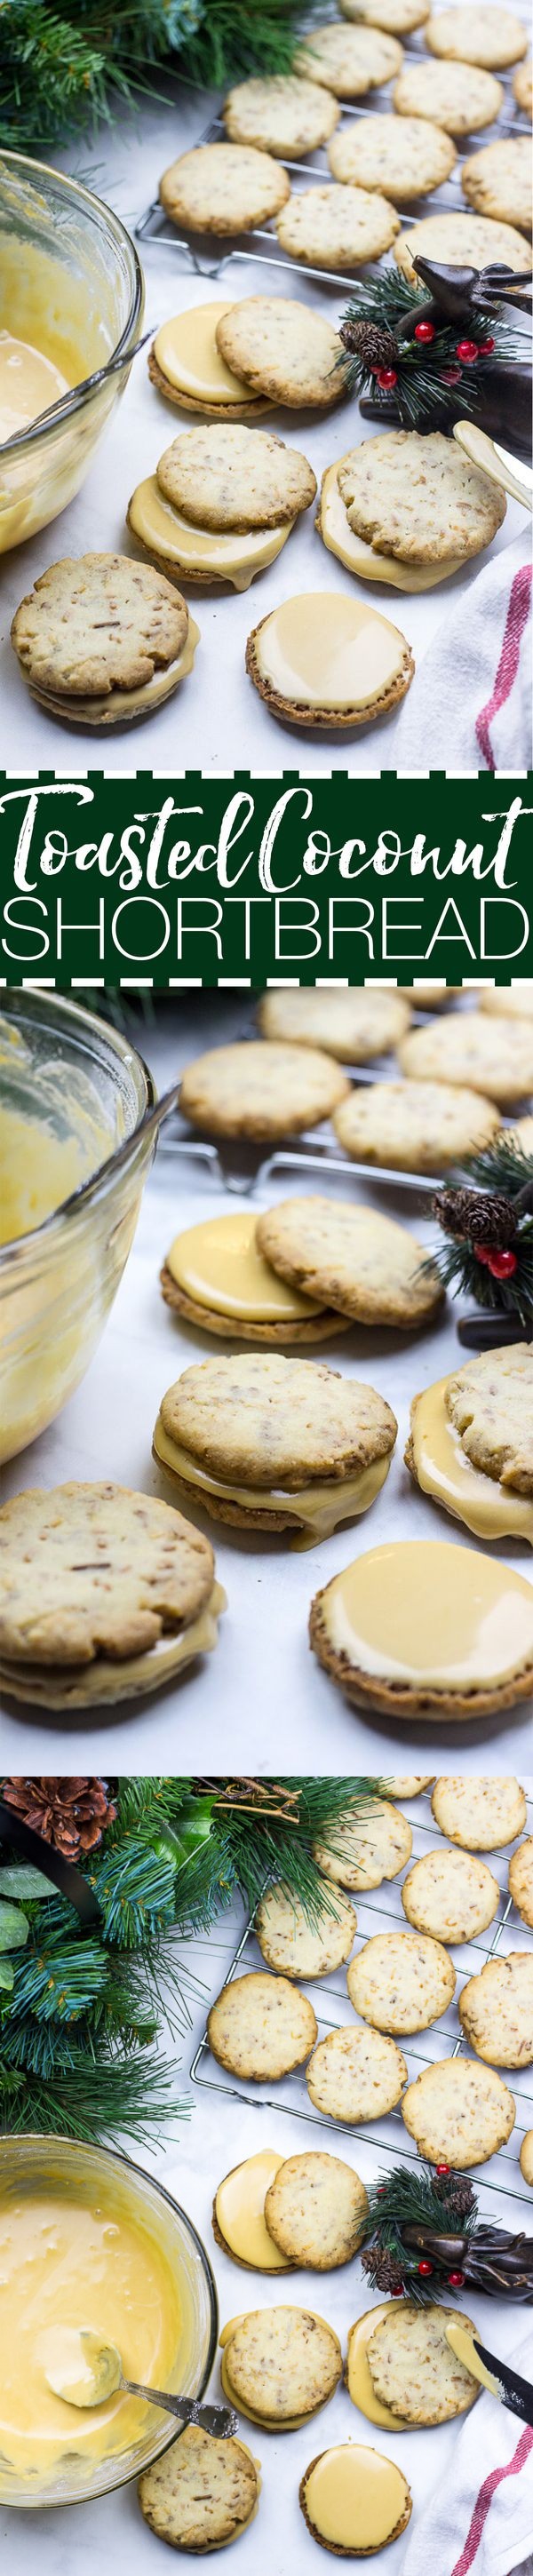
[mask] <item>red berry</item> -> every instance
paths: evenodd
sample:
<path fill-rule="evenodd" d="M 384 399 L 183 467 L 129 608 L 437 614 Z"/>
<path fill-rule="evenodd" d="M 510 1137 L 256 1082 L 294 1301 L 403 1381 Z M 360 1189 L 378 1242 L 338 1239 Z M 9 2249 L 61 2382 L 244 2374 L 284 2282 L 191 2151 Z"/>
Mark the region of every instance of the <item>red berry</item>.
<path fill-rule="evenodd" d="M 428 320 L 425 321 L 421 320 L 415 327 L 414 336 L 416 340 L 425 345 L 431 344 L 435 337 L 435 326 Z"/>
<path fill-rule="evenodd" d="M 461 361 L 468 363 L 472 363 L 477 360 L 479 352 L 478 344 L 470 340 L 465 339 L 457 343 L 457 355 Z"/>
<path fill-rule="evenodd" d="M 392 2288 L 391 2292 L 391 2296 L 397 2298 L 405 2295 L 403 2282 Z"/>
<path fill-rule="evenodd" d="M 464 2287 L 465 2275 L 462 2270 L 458 2269 L 450 2272 L 448 2276 L 448 2282 L 450 2286 L 460 2288 Z"/>
<path fill-rule="evenodd" d="M 392 368 L 381 368 L 376 371 L 376 380 L 382 390 L 387 390 L 392 389 L 396 384 L 398 380 L 396 371 Z"/>
<path fill-rule="evenodd" d="M 484 342 L 479 344 L 479 353 L 483 355 L 485 354 L 489 355 L 493 353 L 495 346 L 495 342 L 494 337 L 489 336 Z"/>
<path fill-rule="evenodd" d="M 487 1256 L 487 1266 L 494 1277 L 498 1280 L 504 1281 L 512 1277 L 517 1269 L 518 1263 L 517 1254 L 511 1249 L 489 1252 Z"/>
<path fill-rule="evenodd" d="M 418 2266 L 419 2275 L 423 2277 L 430 2277 L 433 2272 L 433 2266 L 429 2260 L 422 2260 Z"/>
<path fill-rule="evenodd" d="M 476 1260 L 484 1266 L 488 1266 L 491 1257 L 489 1249 L 481 1245 L 476 1245 L 472 1247 Z"/>
<path fill-rule="evenodd" d="M 456 384 L 460 381 L 462 370 L 459 365 L 452 365 L 441 370 L 441 380 L 445 383 L 452 386 Z"/>
<path fill-rule="evenodd" d="M 441 2162 L 436 2165 L 436 2174 L 439 2176 L 448 2176 L 450 2172 L 450 2166 L 445 2162 Z"/>

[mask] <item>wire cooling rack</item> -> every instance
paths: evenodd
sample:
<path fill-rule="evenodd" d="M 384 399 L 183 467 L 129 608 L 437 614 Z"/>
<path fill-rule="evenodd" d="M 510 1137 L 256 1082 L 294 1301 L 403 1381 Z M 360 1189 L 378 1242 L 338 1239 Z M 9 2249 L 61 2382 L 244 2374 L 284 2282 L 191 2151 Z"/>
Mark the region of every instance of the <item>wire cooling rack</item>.
<path fill-rule="evenodd" d="M 215 243 L 213 235 L 190 234 L 185 227 L 179 234 L 156 196 L 140 216 L 135 227 L 135 238 L 146 247 L 153 243 L 184 261 L 194 273 L 207 279 L 218 279 L 230 265 L 258 263 L 279 272 L 288 271 L 305 283 L 306 277 L 328 288 L 349 290 L 349 275 L 305 263 L 284 255 L 271 225 L 259 226 L 237 240 L 229 236 Z M 497 73 L 505 94 L 502 109 L 494 125 L 456 143 L 457 158 L 449 179 L 420 200 L 415 194 L 400 210 L 405 225 L 429 212 L 467 210 L 461 187 L 461 162 L 490 141 L 512 135 L 531 135 L 530 127 L 513 98 L 513 70 Z M 332 179 L 326 151 L 323 146 L 302 162 L 288 158 L 284 162 L 293 191 Z M 357 102 L 340 101 L 341 117 L 335 132 L 339 133 L 354 119 L 376 112 L 393 112 L 390 83 L 385 89 L 374 89 Z M 421 29 L 401 40 L 406 59 L 429 60 Z M 228 139 L 221 114 L 216 114 L 199 134 L 198 145 Z M 322 17 L 338 23 L 338 11 L 327 2 Z M 380 263 L 364 263 L 371 275 Z"/>
<path fill-rule="evenodd" d="M 193 1137 L 178 1117 L 167 1122 L 160 1139 L 159 1154 L 186 1159 L 207 1166 L 215 1184 L 240 1197 L 252 1197 L 271 1181 L 286 1172 L 296 1172 L 311 1178 L 341 1178 L 346 1185 L 351 1177 L 399 1192 L 407 1192 L 426 1214 L 436 1188 L 442 1185 L 442 1178 L 407 1173 L 383 1166 L 357 1162 L 340 1152 L 332 1131 L 325 1130 L 323 1137 L 312 1131 L 300 1135 L 293 1143 L 290 1139 L 266 1157 L 260 1147 L 246 1140 L 220 1140 L 218 1146 L 200 1136 Z"/>
<path fill-rule="evenodd" d="M 203 2088 L 321 2128 L 325 2141 L 333 2132 L 356 2145 L 360 2140 L 376 2149 L 379 2161 L 418 2160 L 402 2117 L 400 2107 L 385 2118 L 365 2126 L 324 2117 L 310 2102 L 303 2069 L 296 2070 L 269 2092 L 265 2085 L 230 2078 L 212 2056 L 206 2027 L 190 2068 L 191 2081 Z M 466 2048 L 458 2013 L 458 1997 L 467 1979 L 498 1953 L 531 1946 L 531 1938 L 507 1891 L 508 1859 L 514 1843 L 503 1852 L 480 1854 L 499 1883 L 500 1899 L 493 1925 L 470 1944 L 447 1945 L 458 1976 L 454 2001 L 439 2022 L 413 2040 L 398 2038 L 411 2081 L 430 2063 L 461 2054 Z M 447 1842 L 433 1822 L 429 1795 L 424 1793 L 410 1810 L 413 1839 L 412 1855 L 399 1877 L 366 1894 L 348 1891 L 357 1913 L 357 1932 L 353 1953 L 354 1958 L 372 1934 L 408 1928 L 401 1901 L 401 1886 L 410 1866 L 431 1847 L 444 1851 Z M 523 2180 L 518 2159 L 522 2136 L 533 2124 L 533 2071 L 531 2067 L 521 2071 L 501 2069 L 502 2077 L 516 2099 L 517 2119 L 509 2141 L 487 2164 L 472 2169 L 476 2189 L 531 2205 L 531 2196 Z M 346 1967 L 330 1979 L 298 1984 L 314 2006 L 320 2040 L 336 2027 L 359 2022 L 346 1993 Z M 224 1981 L 226 1985 L 239 1973 L 266 1968 L 251 1921 L 247 1921 Z M 529 1799 L 526 1832 L 533 1830 L 533 1802 Z"/>
<path fill-rule="evenodd" d="M 324 1121 L 320 1129 L 305 1130 L 294 1139 L 289 1136 L 270 1153 L 250 1139 L 220 1139 L 216 1142 L 192 1132 L 178 1110 L 162 1127 L 158 1153 L 206 1166 L 214 1183 L 241 1197 L 250 1197 L 284 1173 L 291 1172 L 310 1177 L 341 1179 L 346 1186 L 350 1178 L 408 1197 L 413 1214 L 418 1203 L 421 1215 L 428 1213 L 435 1190 L 442 1185 L 443 1174 L 431 1176 L 407 1172 L 383 1165 L 355 1160 L 341 1150 L 331 1123 Z M 391 1055 L 377 1058 L 367 1065 L 343 1065 L 343 1070 L 354 1087 L 400 1079 L 397 1059 Z M 231 1042 L 252 1040 L 259 1034 L 249 1010 Z M 413 1007 L 412 1025 L 431 1020 L 431 1013 Z M 512 1112 L 511 1124 L 533 1105 L 527 1099 Z"/>

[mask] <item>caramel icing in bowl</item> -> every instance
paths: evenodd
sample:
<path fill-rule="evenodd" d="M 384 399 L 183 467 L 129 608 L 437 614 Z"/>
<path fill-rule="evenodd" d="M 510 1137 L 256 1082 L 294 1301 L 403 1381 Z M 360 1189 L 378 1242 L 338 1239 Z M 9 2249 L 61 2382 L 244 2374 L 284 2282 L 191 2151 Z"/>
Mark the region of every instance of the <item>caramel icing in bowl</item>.
<path fill-rule="evenodd" d="M 53 520 L 81 487 L 105 423 L 126 381 L 127 367 L 141 329 L 144 297 L 142 273 L 133 242 L 112 210 L 72 178 L 21 155 L 9 151 L 0 157 L 0 335 L 8 334 L 21 345 L 28 402 L 40 412 L 56 399 L 61 386 L 75 387 L 114 355 L 124 355 L 124 374 L 116 372 L 90 394 L 82 395 L 67 419 L 43 428 L 31 417 L 13 446 L 0 444 L 0 553 L 7 551 Z M 3 422 L 4 443 L 17 430 Z M 4 371 L 12 390 L 15 373 Z"/>
<path fill-rule="evenodd" d="M 154 1136 L 143 1136 L 143 1121 L 154 1102 L 153 1085 L 141 1059 L 122 1034 L 60 995 L 14 992 L 5 995 L 0 1016 L 0 1176 L 3 1224 L 0 1233 L 0 1461 L 19 1454 L 57 1414 L 85 1373 L 119 1284 L 134 1232 L 144 1183 L 154 1149 Z"/>
<path fill-rule="evenodd" d="M 210 2374 L 217 2336 L 216 2292 L 207 2254 L 187 2215 L 162 2187 L 126 2157 L 53 2137 L 0 2140 L 0 2496 L 6 2504 L 40 2506 L 85 2500 L 139 2474 L 176 2436 L 176 2420 L 118 2392 L 97 2406 L 78 2410 L 52 2392 L 46 2370 L 58 2329 L 85 2324 L 88 2311 L 103 2340 L 117 2340 L 127 2375 L 192 2396 L 202 2396 Z"/>

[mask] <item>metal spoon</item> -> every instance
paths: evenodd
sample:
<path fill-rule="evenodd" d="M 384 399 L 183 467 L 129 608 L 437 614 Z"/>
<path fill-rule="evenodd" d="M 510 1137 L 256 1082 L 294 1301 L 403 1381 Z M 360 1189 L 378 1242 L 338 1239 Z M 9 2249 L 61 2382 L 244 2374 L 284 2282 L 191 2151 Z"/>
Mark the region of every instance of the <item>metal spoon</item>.
<path fill-rule="evenodd" d="M 122 354 L 113 356 L 108 362 L 85 379 L 68 389 L 30 423 L 26 422 L 22 429 L 14 433 L 2 444 L 2 453 L 16 445 L 28 436 L 29 430 L 33 431 L 59 423 L 78 407 L 81 398 L 94 391 L 112 374 L 130 367 L 135 356 L 153 336 L 155 325 L 135 343 L 133 348 Z"/>
<path fill-rule="evenodd" d="M 236 2433 L 239 2422 L 234 2411 L 226 2406 L 203 2404 L 198 2400 L 171 2392 L 163 2392 L 147 2385 L 132 2382 L 124 2377 L 119 2349 L 114 2343 L 104 2343 L 92 2329 L 72 2330 L 72 2343 L 65 2349 L 67 2339 L 63 2337 L 63 2356 L 45 2370 L 45 2378 L 53 2393 L 74 2407 L 83 2409 L 101 2404 L 117 2391 L 140 2398 L 173 2415 L 183 2423 L 198 2425 L 209 2434 L 224 2438 Z M 69 2356 L 82 2375 L 77 2377 L 64 2365 Z"/>

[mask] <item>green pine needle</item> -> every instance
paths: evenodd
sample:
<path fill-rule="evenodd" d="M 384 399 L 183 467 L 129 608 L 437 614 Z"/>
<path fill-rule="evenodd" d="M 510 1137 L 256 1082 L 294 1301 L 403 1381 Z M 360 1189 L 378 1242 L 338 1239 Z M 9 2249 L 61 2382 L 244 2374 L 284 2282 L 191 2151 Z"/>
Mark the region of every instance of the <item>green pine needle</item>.
<path fill-rule="evenodd" d="M 294 53 L 299 12 L 295 0 L 113 0 L 112 9 L 102 0 L 45 0 L 0 0 L 0 148 L 40 149 L 44 142 L 92 130 L 103 120 L 110 124 L 118 101 L 133 104 L 142 93 L 163 94 L 165 69 L 194 85 L 222 87 L 232 78 L 257 70 L 274 73 L 289 71 Z"/>
<path fill-rule="evenodd" d="M 129 2137 L 139 2146 L 152 2147 L 162 2141 L 162 2133 L 189 2112 L 190 2104 L 176 2093 L 174 2070 L 166 2067 L 159 2051 L 136 2058 L 114 2053 L 93 2052 L 88 2044 L 65 2072 L 51 2064 L 46 2076 L 0 2068 L 0 2127 L 15 2136 L 28 2131 L 58 2134 L 85 2142 L 116 2144 L 117 2136 Z"/>

